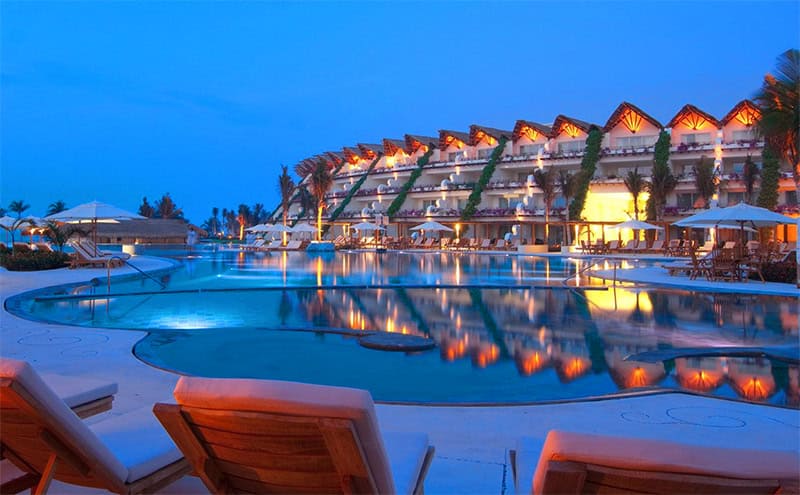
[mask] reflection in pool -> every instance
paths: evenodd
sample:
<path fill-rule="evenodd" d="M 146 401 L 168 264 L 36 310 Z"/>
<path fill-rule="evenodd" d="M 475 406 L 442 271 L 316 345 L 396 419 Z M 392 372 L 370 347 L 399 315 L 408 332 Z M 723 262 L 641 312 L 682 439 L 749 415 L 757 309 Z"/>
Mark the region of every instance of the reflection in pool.
<path fill-rule="evenodd" d="M 167 293 L 155 291 L 153 281 L 114 282 L 111 298 L 20 300 L 15 308 L 36 318 L 88 326 L 149 330 L 151 334 L 136 346 L 136 355 L 154 365 L 195 375 L 261 377 L 368 388 L 377 400 L 436 402 L 518 403 L 597 396 L 638 388 L 679 388 L 726 397 L 800 407 L 797 365 L 760 358 L 702 357 L 680 358 L 654 363 L 625 360 L 630 355 L 659 349 L 796 344 L 798 333 L 798 298 L 701 293 L 647 288 L 598 287 L 595 281 L 575 278 L 582 262 L 563 258 L 526 258 L 456 254 L 339 253 L 329 260 L 298 254 L 260 257 L 218 254 L 188 261 L 182 269 L 169 275 Z M 359 346 L 358 336 L 375 331 L 430 337 L 437 343 L 435 350 L 411 353 L 378 351 Z M 75 294 L 105 293 L 104 287 L 84 286 L 57 291 Z M 566 289 L 561 280 L 580 285 L 580 289 Z M 411 287 L 385 286 L 403 282 Z"/>

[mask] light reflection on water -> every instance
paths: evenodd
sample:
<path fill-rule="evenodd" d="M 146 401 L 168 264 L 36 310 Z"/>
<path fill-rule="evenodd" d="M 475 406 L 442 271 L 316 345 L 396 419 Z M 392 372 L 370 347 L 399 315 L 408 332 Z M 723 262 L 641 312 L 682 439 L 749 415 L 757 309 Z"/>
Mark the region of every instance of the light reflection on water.
<path fill-rule="evenodd" d="M 796 344 L 798 336 L 798 298 L 709 294 L 627 287 L 604 290 L 564 290 L 561 280 L 574 281 L 583 266 L 579 260 L 443 253 L 413 254 L 340 253 L 330 258 L 313 258 L 301 253 L 282 253 L 269 256 L 220 255 L 187 260 L 183 269 L 167 276 L 168 290 L 241 289 L 212 292 L 164 294 L 28 303 L 26 309 L 39 318 L 86 326 L 151 330 L 152 334 L 137 346 L 137 356 L 156 365 L 198 375 L 262 377 L 362 387 L 381 400 L 444 402 L 521 402 L 594 396 L 643 387 L 681 388 L 727 397 L 800 407 L 797 367 L 754 358 L 697 357 L 650 363 L 624 360 L 627 356 L 651 350 L 688 347 L 761 346 Z M 352 336 L 289 331 L 294 329 L 345 330 L 355 334 L 378 331 L 429 337 L 438 344 L 434 351 L 404 354 L 363 349 Z M 152 281 L 114 282 L 112 293 L 155 290 Z M 428 285 L 424 288 L 348 288 L 344 286 L 400 283 Z M 487 284 L 514 288 L 440 288 L 450 284 Z M 104 292 L 105 288 L 82 287 L 73 293 Z M 580 287 L 599 283 L 580 277 Z M 258 288 L 292 286 L 283 291 Z M 336 289 L 296 288 L 325 285 Z"/>

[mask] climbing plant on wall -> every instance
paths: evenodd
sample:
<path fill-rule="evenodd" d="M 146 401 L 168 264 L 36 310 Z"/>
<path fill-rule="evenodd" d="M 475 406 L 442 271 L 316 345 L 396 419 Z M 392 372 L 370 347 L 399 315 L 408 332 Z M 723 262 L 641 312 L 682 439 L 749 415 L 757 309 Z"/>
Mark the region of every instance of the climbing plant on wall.
<path fill-rule="evenodd" d="M 378 153 L 377 157 L 373 160 L 364 174 L 353 185 L 346 196 L 335 210 L 331 214 L 329 218 L 329 224 L 324 227 L 323 232 L 327 232 L 331 225 L 346 208 L 354 195 L 360 188 L 366 180 L 369 175 L 375 167 L 382 156 L 382 153 Z"/>
<path fill-rule="evenodd" d="M 778 155 L 772 147 L 768 143 L 764 148 L 762 152 L 762 159 L 761 182 L 757 202 L 757 206 L 773 210 L 777 207 L 780 173 L 780 165 Z"/>
<path fill-rule="evenodd" d="M 479 179 L 475 184 L 461 215 L 461 221 L 469 220 L 476 212 L 481 200 L 482 191 L 488 184 L 495 170 L 497 162 L 499 161 L 508 138 L 501 137 L 493 151 L 486 166 L 485 166 Z"/>
<path fill-rule="evenodd" d="M 603 134 L 600 129 L 593 127 L 589 132 L 586 140 L 586 144 L 575 195 L 569 206 L 569 215 L 571 219 L 580 219 L 585 203 L 586 197 L 600 157 L 601 146 Z"/>
<path fill-rule="evenodd" d="M 422 175 L 423 169 L 428 163 L 434 151 L 431 147 L 430 149 L 417 160 L 417 167 L 412 172 L 408 180 L 402 187 L 398 194 L 387 209 L 387 215 L 390 217 L 395 216 L 402 206 L 406 198 L 408 193 L 414 185 L 418 178 Z"/>

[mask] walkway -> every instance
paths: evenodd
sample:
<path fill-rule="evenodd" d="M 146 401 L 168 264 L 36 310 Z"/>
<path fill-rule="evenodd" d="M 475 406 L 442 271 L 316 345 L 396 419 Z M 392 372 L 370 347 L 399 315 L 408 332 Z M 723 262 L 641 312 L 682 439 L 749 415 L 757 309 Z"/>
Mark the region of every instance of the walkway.
<path fill-rule="evenodd" d="M 426 482 L 427 494 L 493 494 L 514 493 L 507 453 L 522 435 L 542 439 L 553 428 L 648 437 L 652 436 L 706 445 L 800 450 L 800 411 L 754 405 L 673 393 L 588 402 L 509 407 L 438 407 L 377 405 L 379 420 L 384 429 L 427 432 L 436 448 L 436 456 Z M 119 391 L 110 414 L 117 414 L 169 399 L 178 375 L 148 367 L 133 356 L 131 349 L 146 333 L 137 331 L 94 329 L 45 324 L 19 319 L 2 310 L 0 314 L 0 355 L 32 362 L 39 370 L 77 376 L 98 376 L 119 382 Z M 59 270 L 31 273 L 7 272 L 0 268 L 0 301 L 20 292 L 50 285 L 84 281 L 106 275 L 103 269 Z M 195 493 L 203 487 L 193 478 L 186 478 L 163 493 Z M 139 256 L 132 261 L 142 269 L 153 270 L 169 266 L 164 260 Z M 50 493 L 92 493 L 86 489 L 54 483 Z M 115 274 L 132 273 L 130 268 L 115 269 Z"/>

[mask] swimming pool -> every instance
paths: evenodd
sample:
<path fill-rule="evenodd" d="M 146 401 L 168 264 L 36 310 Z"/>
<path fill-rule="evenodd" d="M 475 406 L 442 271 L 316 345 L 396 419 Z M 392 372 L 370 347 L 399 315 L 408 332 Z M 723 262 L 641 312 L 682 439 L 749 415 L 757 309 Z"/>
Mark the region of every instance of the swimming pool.
<path fill-rule="evenodd" d="M 156 281 L 140 278 L 112 281 L 110 296 L 104 283 L 53 288 L 9 299 L 8 309 L 25 317 L 80 326 L 145 330 L 151 333 L 135 347 L 136 356 L 152 365 L 189 374 L 209 376 L 272 378 L 365 388 L 381 401 L 441 403 L 525 403 L 600 396 L 644 388 L 684 389 L 721 396 L 798 407 L 798 370 L 795 364 L 753 357 L 704 357 L 676 358 L 654 363 L 624 360 L 628 355 L 657 350 L 735 346 L 775 346 L 797 343 L 798 298 L 725 294 L 693 294 L 685 291 L 630 287 L 609 288 L 580 275 L 587 261 L 562 257 L 526 257 L 456 253 L 403 253 L 341 252 L 323 259 L 302 253 L 250 254 L 231 252 L 198 252 L 180 256 L 181 268 L 156 275 Z M 436 348 L 415 352 L 392 352 L 363 347 L 360 337 L 376 332 L 432 338 Z M 638 262 L 626 260 L 621 269 Z"/>

